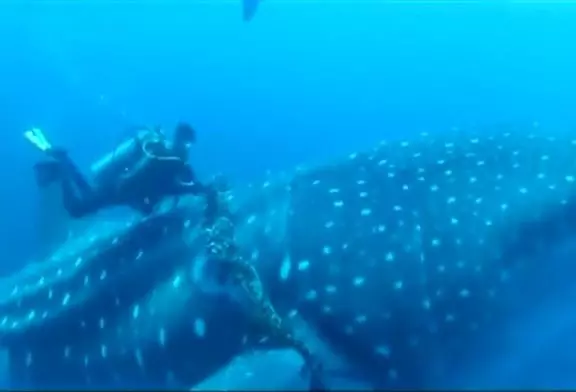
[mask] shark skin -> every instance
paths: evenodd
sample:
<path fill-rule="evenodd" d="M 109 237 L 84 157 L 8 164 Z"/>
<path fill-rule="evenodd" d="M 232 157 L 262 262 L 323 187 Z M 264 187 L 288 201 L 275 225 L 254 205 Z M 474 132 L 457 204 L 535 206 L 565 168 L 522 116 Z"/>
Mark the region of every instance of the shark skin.
<path fill-rule="evenodd" d="M 288 314 L 297 314 L 317 329 L 324 339 L 365 373 L 380 388 L 432 388 L 469 386 L 465 380 L 454 381 L 469 363 L 501 351 L 511 336 L 503 331 L 519 317 L 530 315 L 541 301 L 556 297 L 573 284 L 569 278 L 558 279 L 558 272 L 569 267 L 565 262 L 550 263 L 550 255 L 576 233 L 576 136 L 568 133 L 551 134 L 540 129 L 495 128 L 452 132 L 384 143 L 372 151 L 353 154 L 346 160 L 300 172 L 289 184 L 289 208 L 286 220 L 284 256 L 264 259 L 259 252 L 262 245 L 254 240 L 251 252 L 276 305 L 293 309 Z"/>
<path fill-rule="evenodd" d="M 7 320 L 0 332 L 0 343 L 8 350 L 9 374 L 8 384 L 11 388 L 86 389 L 128 388 L 133 389 L 177 389 L 190 388 L 238 357 L 257 348 L 273 349 L 278 346 L 265 340 L 266 336 L 255 332 L 253 325 L 234 293 L 212 280 L 213 273 L 202 252 L 205 246 L 203 233 L 198 224 L 204 207 L 196 199 L 191 199 L 181 206 L 144 218 L 106 228 L 98 227 L 85 236 L 66 244 L 50 259 L 31 265 L 2 283 L 2 299 L 0 307 Z"/>
<path fill-rule="evenodd" d="M 256 266 L 273 303 L 285 318 L 300 317 L 378 387 L 400 388 L 439 387 L 448 384 L 472 357 L 500 346 L 507 336 L 497 332 L 520 315 L 530 314 L 533 302 L 560 292 L 560 288 L 547 286 L 534 296 L 532 289 L 556 271 L 559 266 L 547 264 L 546 254 L 575 233 L 576 136 L 565 134 L 552 135 L 537 129 L 494 129 L 429 135 L 383 143 L 375 149 L 254 187 L 243 193 L 236 189 L 228 197 L 236 209 L 236 238 L 242 252 Z M 103 255 L 87 257 L 101 246 L 87 246 L 86 259 L 97 265 L 146 245 L 145 263 L 130 262 L 128 269 L 119 268 L 116 283 L 102 286 L 105 290 L 89 292 L 77 302 L 78 313 L 59 310 L 53 318 L 0 332 L 0 340 L 10 351 L 10 370 L 13 380 L 26 380 L 25 386 L 112 387 L 190 387 L 209 376 L 254 346 L 250 323 L 234 297 L 206 279 L 199 235 L 190 228 L 160 240 L 158 232 L 186 221 L 196 208 L 190 207 L 177 220 L 159 218 L 149 229 L 155 239 L 129 245 L 116 241 Z M 155 279 L 151 267 L 166 262 L 164 244 L 176 236 L 182 255 L 171 260 L 169 271 Z M 113 309 L 110 305 L 99 311 L 101 292 L 125 291 L 130 300 Z M 13 309 L 19 301 L 6 299 L 27 274 L 19 274 L 0 290 L 1 309 Z M 58 334 L 59 326 L 83 322 L 78 315 L 93 315 L 90 331 Z M 134 229 L 125 232 L 123 238 L 132 239 Z M 58 272 L 52 261 L 43 267 Z"/>
<path fill-rule="evenodd" d="M 196 227 L 178 210 L 126 224 L 100 235 L 82 239 L 49 261 L 31 265 L 4 285 L 7 296 L 1 307 L 5 320 L 1 334 L 2 344 L 9 349 L 11 380 L 21 387 L 45 387 L 60 388 L 132 386 L 139 381 L 138 377 L 127 378 L 125 369 L 120 366 L 128 355 L 140 364 L 140 346 L 144 351 L 151 340 L 155 346 L 167 344 L 164 340 L 178 329 L 173 313 L 185 315 L 181 308 L 188 296 L 179 296 L 183 301 L 174 301 L 173 296 L 166 295 L 166 286 L 179 288 L 180 266 L 188 260 L 191 249 L 202 249 L 195 241 L 201 241 Z M 152 384 L 151 373 L 141 372 L 146 376 L 144 385 Z M 171 301 L 171 307 L 157 303 L 164 300 Z M 114 371 L 121 368 L 120 376 Z"/>

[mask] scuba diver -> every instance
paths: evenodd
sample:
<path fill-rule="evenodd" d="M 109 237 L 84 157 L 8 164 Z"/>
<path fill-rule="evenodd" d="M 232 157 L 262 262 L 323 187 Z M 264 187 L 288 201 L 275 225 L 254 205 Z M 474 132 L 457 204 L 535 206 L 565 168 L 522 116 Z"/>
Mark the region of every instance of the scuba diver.
<path fill-rule="evenodd" d="M 57 181 L 61 183 L 63 204 L 69 215 L 74 218 L 81 218 L 107 207 L 125 205 L 132 207 L 144 214 L 150 214 L 162 199 L 168 196 L 179 196 L 188 194 L 205 196 L 207 202 L 205 219 L 208 225 L 214 219 L 218 203 L 216 190 L 199 182 L 188 161 L 189 148 L 197 141 L 194 129 L 188 123 L 180 123 L 176 127 L 172 141 L 168 141 L 161 129 L 140 129 L 135 136 L 127 140 L 92 166 L 92 185 L 84 176 L 65 150 L 51 146 L 40 130 L 35 128 L 25 133 L 25 137 L 47 155 L 49 159 L 36 164 L 34 168 L 37 184 L 41 187 L 46 187 Z"/>
<path fill-rule="evenodd" d="M 198 182 L 191 167 L 187 164 L 188 150 L 191 144 L 195 142 L 195 131 L 187 124 L 180 124 L 176 127 L 173 141 L 169 144 L 160 129 L 144 129 L 92 166 L 93 179 L 90 184 L 64 150 L 53 147 L 39 130 L 35 129 L 26 133 L 26 138 L 48 155 L 48 160 L 35 165 L 36 180 L 42 188 L 60 180 L 62 187 L 64 206 L 71 216 L 79 218 L 109 206 L 125 204 L 132 206 L 145 213 L 150 213 L 161 198 L 171 195 L 202 194 L 208 198 L 206 214 L 203 229 L 206 234 L 206 246 L 207 262 L 215 268 L 218 282 L 232 288 L 252 323 L 255 335 L 265 337 L 272 343 L 294 349 L 304 360 L 304 370 L 310 375 L 310 390 L 325 390 L 322 378 L 323 369 L 318 359 L 304 342 L 295 337 L 292 328 L 279 316 L 265 291 L 255 267 L 241 256 L 235 240 L 234 217 L 221 195 L 227 191 L 227 184 L 216 181 L 210 188 Z"/>

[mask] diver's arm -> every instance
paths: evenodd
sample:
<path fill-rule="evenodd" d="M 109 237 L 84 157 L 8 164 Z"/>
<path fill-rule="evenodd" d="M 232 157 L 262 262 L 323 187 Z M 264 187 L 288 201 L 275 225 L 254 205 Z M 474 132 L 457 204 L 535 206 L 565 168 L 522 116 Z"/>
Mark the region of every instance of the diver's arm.
<path fill-rule="evenodd" d="M 204 225 L 211 225 L 216 217 L 219 209 L 219 196 L 218 189 L 213 186 L 204 184 L 199 181 L 190 165 L 184 165 L 181 170 L 180 175 L 176 176 L 173 183 L 172 188 L 170 193 L 174 196 L 189 195 L 203 195 L 206 199 L 205 216 Z"/>

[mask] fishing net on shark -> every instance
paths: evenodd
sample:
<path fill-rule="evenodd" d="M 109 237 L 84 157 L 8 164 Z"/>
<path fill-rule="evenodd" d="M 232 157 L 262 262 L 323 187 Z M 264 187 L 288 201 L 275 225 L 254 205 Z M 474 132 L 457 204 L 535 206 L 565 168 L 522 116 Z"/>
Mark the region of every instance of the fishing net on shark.
<path fill-rule="evenodd" d="M 278 314 L 265 289 L 255 266 L 245 259 L 241 250 L 236 242 L 234 218 L 228 211 L 219 216 L 214 223 L 206 229 L 207 239 L 205 268 L 217 283 L 225 287 L 247 316 L 252 329 L 244 344 L 248 347 L 256 348 L 277 347 L 294 349 L 304 359 L 306 368 L 310 373 L 312 383 L 320 385 L 320 365 L 315 357 L 306 344 L 295 336 L 291 325 Z M 228 203 L 224 202 L 220 207 L 227 208 Z"/>

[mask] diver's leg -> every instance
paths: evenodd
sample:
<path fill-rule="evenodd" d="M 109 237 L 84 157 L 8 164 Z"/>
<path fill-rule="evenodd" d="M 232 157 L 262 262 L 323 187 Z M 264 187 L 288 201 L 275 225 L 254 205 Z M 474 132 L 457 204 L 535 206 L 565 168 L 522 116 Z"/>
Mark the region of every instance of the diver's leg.
<path fill-rule="evenodd" d="M 76 188 L 76 184 L 68 179 L 62 180 L 62 194 L 64 207 L 70 215 L 75 218 L 80 218 L 96 211 L 102 206 L 96 194 L 91 188 L 89 192 L 81 192 Z"/>
<path fill-rule="evenodd" d="M 64 171 L 69 180 L 74 184 L 82 194 L 90 195 L 93 191 L 92 187 L 87 180 L 78 167 L 68 154 L 64 149 L 54 149 L 54 147 L 50 153 L 50 156 L 57 160 L 61 164 Z"/>
<path fill-rule="evenodd" d="M 58 181 L 62 179 L 63 173 L 62 167 L 60 163 L 56 161 L 45 161 L 36 163 L 33 167 L 34 174 L 36 183 L 39 188 L 46 188 Z"/>

